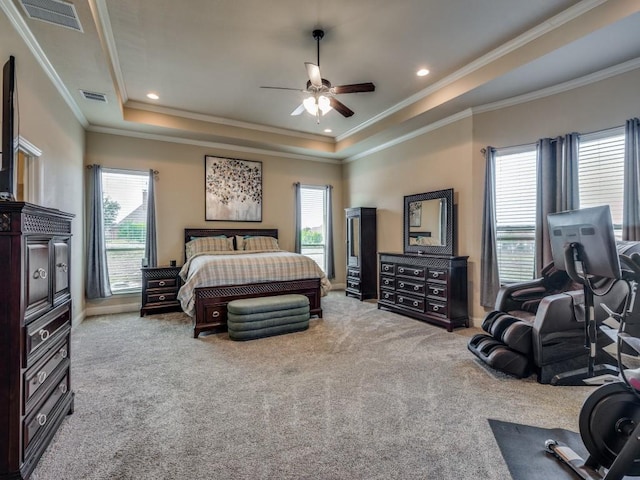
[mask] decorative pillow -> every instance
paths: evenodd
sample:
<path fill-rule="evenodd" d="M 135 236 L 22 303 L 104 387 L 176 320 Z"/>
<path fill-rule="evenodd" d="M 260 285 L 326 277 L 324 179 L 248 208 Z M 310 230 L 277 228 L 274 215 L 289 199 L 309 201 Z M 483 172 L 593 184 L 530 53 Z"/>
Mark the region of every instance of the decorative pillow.
<path fill-rule="evenodd" d="M 279 250 L 277 239 L 273 237 L 263 236 L 247 236 L 243 238 L 243 250 L 247 251 L 254 250 Z"/>
<path fill-rule="evenodd" d="M 221 236 L 209 237 L 201 237 L 195 238 L 188 242 L 185 247 L 187 258 L 189 258 L 198 253 L 213 251 L 233 251 L 233 238 L 222 235 Z"/>

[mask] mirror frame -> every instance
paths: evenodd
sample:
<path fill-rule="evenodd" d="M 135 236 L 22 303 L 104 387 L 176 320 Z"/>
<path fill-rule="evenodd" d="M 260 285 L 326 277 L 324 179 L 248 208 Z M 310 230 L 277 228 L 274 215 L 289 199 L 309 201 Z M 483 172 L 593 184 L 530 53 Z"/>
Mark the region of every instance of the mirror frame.
<path fill-rule="evenodd" d="M 454 243 L 454 217 L 453 212 L 454 208 L 453 197 L 453 189 L 446 189 L 442 190 L 418 194 L 404 196 L 403 240 L 404 246 L 404 253 L 413 254 L 442 255 L 452 256 L 455 250 Z M 433 199 L 445 199 L 447 206 L 445 216 L 445 225 L 442 227 L 445 229 L 446 245 L 432 246 L 409 245 L 410 220 L 409 211 L 409 204 L 418 201 L 431 200 Z"/>

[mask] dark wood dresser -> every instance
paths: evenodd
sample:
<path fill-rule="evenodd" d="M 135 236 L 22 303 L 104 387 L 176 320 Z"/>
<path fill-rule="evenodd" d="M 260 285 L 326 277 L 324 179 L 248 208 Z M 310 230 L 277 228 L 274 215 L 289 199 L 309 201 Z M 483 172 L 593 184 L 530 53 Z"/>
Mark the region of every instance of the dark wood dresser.
<path fill-rule="evenodd" d="M 346 208 L 346 227 L 347 237 L 346 241 L 347 259 L 347 277 L 345 295 L 363 300 L 377 298 L 377 256 L 377 246 L 376 209 L 367 207 Z"/>
<path fill-rule="evenodd" d="M 424 321 L 446 327 L 450 333 L 457 326 L 469 327 L 467 285 L 467 256 L 445 256 L 390 253 L 379 253 L 379 276 L 380 294 L 377 308 L 383 308 Z"/>
<path fill-rule="evenodd" d="M 0 202 L 0 478 L 25 479 L 29 476 L 67 414 L 73 411 L 73 396 L 70 381 L 71 296 L 70 292 L 71 220 L 74 215 L 21 202 Z"/>
<path fill-rule="evenodd" d="M 154 313 L 172 311 L 181 311 L 181 307 L 180 303 L 177 299 L 177 295 L 181 285 L 181 281 L 179 274 L 181 267 L 175 266 L 163 266 L 159 267 L 142 267 L 142 305 L 139 316 L 143 316 L 147 313 Z"/>

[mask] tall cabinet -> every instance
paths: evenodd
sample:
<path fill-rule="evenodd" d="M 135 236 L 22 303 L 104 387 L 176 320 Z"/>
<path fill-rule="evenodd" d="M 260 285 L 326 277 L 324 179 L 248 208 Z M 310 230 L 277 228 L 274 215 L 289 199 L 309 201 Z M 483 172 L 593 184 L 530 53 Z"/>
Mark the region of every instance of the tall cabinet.
<path fill-rule="evenodd" d="M 71 321 L 70 268 L 71 214 L 22 202 L 0 202 L 0 478 L 24 479 L 29 476 L 66 415 L 73 412 L 73 394 L 70 388 L 70 343 Z"/>
<path fill-rule="evenodd" d="M 363 300 L 377 298 L 377 259 L 376 222 L 376 209 L 364 207 L 346 208 L 346 222 L 347 280 L 345 292 L 347 296 L 351 296 Z"/>

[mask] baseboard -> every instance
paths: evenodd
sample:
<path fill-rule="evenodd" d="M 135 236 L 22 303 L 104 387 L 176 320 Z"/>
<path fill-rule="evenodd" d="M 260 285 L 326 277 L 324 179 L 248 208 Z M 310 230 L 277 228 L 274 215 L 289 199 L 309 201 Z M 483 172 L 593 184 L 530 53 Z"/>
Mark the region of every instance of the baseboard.
<path fill-rule="evenodd" d="M 140 303 L 120 304 L 116 305 L 88 307 L 86 310 L 86 317 L 100 315 L 104 315 L 122 313 L 138 312 L 141 307 Z"/>
<path fill-rule="evenodd" d="M 86 311 L 84 310 L 80 312 L 72 319 L 72 327 L 75 327 L 79 325 L 83 322 L 86 317 Z"/>

